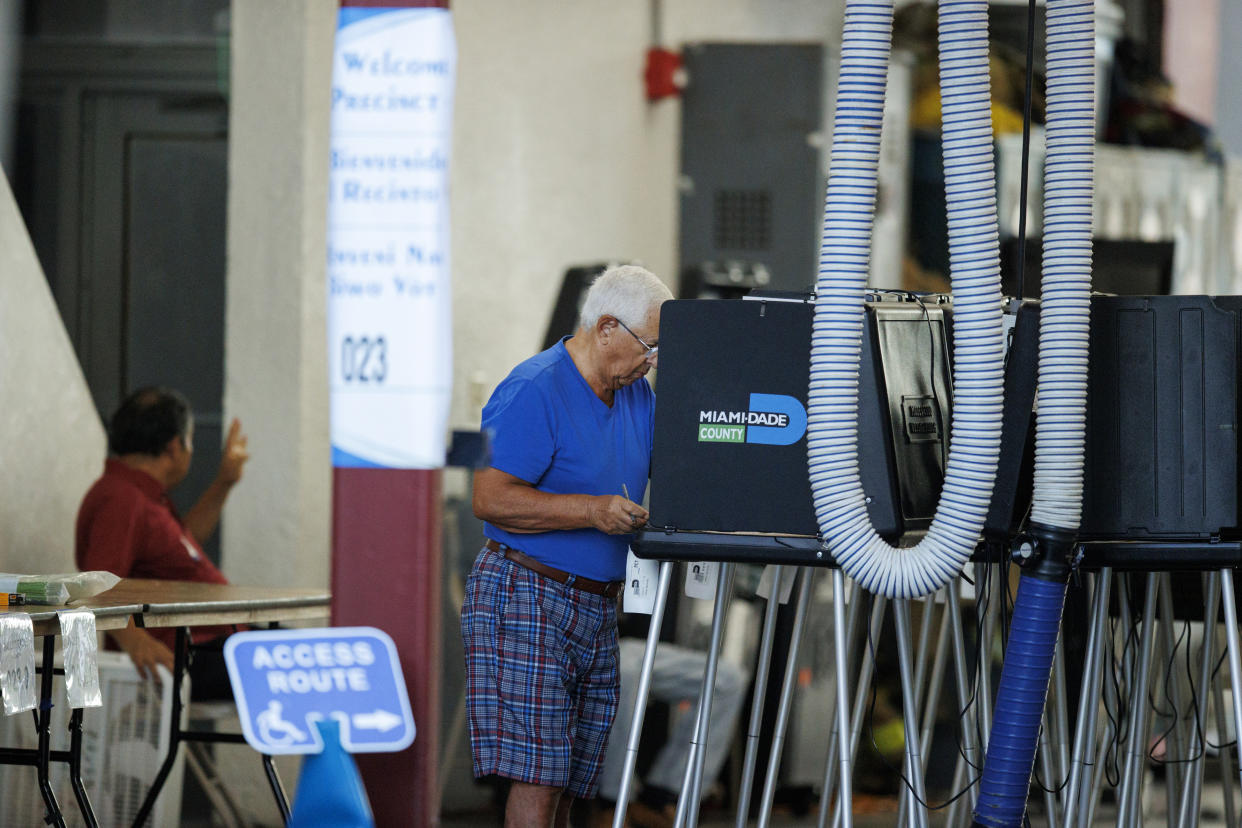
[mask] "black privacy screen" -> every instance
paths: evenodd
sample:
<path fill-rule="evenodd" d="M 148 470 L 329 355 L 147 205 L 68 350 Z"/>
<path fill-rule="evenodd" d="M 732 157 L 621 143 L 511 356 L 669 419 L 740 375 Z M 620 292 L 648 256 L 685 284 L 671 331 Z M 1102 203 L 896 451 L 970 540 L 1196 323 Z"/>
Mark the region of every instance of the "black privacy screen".
<path fill-rule="evenodd" d="M 663 305 L 649 525 L 636 542 L 636 552 L 645 557 L 800 563 L 822 561 L 808 478 L 806 451 L 806 406 L 813 307 L 802 300 L 677 300 Z M 869 303 L 863 341 L 859 426 L 863 485 L 876 531 L 891 539 L 929 524 L 942 483 L 950 405 L 948 308 L 932 298 L 924 303 L 889 300 Z"/>

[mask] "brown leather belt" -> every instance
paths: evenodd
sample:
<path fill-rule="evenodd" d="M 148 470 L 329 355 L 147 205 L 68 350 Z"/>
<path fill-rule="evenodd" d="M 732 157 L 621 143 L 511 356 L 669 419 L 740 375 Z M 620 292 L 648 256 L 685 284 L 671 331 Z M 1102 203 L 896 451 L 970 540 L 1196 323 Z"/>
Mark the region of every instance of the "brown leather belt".
<path fill-rule="evenodd" d="M 594 594 L 601 595 L 608 598 L 614 598 L 621 593 L 622 581 L 600 581 L 572 574 L 547 565 L 517 550 L 499 543 L 491 538 L 484 543 L 486 548 L 519 565 L 554 581 Z"/>

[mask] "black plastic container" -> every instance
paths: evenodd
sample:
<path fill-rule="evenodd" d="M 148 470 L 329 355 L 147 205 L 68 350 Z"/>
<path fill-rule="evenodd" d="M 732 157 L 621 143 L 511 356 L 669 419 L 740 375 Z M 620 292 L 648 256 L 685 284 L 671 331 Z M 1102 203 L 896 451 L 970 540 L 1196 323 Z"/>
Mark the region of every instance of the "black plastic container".
<path fill-rule="evenodd" d="M 1242 301 L 1237 297 L 1177 296 L 1130 297 L 1098 296 L 1092 302 L 1085 489 L 1081 539 L 1206 541 L 1238 536 L 1238 314 Z"/>

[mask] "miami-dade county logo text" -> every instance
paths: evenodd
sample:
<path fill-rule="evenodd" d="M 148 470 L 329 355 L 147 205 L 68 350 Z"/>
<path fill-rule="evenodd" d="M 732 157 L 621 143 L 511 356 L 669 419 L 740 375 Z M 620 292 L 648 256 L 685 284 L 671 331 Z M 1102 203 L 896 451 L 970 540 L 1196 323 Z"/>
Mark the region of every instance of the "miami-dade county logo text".
<path fill-rule="evenodd" d="M 801 439 L 805 432 L 807 423 L 806 411 L 801 402 L 791 396 L 751 393 L 748 411 L 710 410 L 700 410 L 697 440 L 701 442 L 721 442 L 775 445 L 790 445 Z"/>

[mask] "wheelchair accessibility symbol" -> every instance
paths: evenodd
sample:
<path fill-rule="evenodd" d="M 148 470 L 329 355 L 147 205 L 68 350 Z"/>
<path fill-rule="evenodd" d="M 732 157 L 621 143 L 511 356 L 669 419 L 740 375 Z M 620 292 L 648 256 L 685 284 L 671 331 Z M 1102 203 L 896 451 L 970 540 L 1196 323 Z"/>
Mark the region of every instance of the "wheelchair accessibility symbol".
<path fill-rule="evenodd" d="M 298 728 L 292 723 L 281 718 L 283 704 L 279 701 L 273 700 L 268 703 L 267 709 L 258 714 L 255 721 L 264 744 L 285 746 L 308 739 L 307 734 Z"/>

